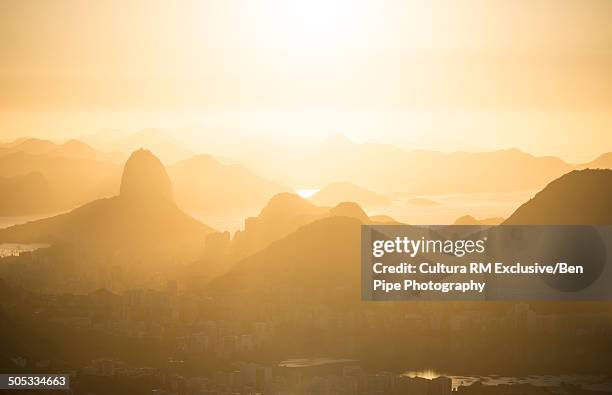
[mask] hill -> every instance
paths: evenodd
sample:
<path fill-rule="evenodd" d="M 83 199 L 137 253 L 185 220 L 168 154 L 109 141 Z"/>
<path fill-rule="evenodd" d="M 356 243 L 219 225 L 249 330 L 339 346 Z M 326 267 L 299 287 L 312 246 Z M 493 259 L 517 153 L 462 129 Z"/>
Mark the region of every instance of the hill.
<path fill-rule="evenodd" d="M 290 235 L 273 243 L 259 252 L 239 262 L 226 274 L 213 281 L 208 288 L 212 294 L 232 294 L 247 299 L 252 296 L 256 301 L 267 295 L 278 300 L 283 294 L 302 295 L 306 297 L 330 297 L 330 293 L 342 299 L 359 300 L 360 268 L 360 228 L 361 222 L 354 218 L 342 217 L 328 217 L 304 226 Z"/>
<path fill-rule="evenodd" d="M 312 196 L 308 199 L 313 203 L 320 206 L 334 206 L 341 202 L 350 201 L 354 202 L 363 207 L 376 207 L 390 205 L 392 200 L 385 196 L 365 189 L 353 184 L 345 182 L 337 182 L 328 185 Z"/>
<path fill-rule="evenodd" d="M 575 170 L 568 173 L 550 183 L 530 200 L 519 207 L 504 223 L 509 225 L 530 224 L 612 224 L 612 169 L 598 170 L 588 169 L 584 170 Z"/>
<path fill-rule="evenodd" d="M 168 172 L 173 183 L 175 196 L 179 206 L 189 210 L 218 213 L 222 211 L 235 210 L 246 208 L 261 207 L 275 194 L 291 189 L 276 182 L 260 177 L 243 166 L 222 164 L 210 155 L 197 155 L 168 167 Z"/>

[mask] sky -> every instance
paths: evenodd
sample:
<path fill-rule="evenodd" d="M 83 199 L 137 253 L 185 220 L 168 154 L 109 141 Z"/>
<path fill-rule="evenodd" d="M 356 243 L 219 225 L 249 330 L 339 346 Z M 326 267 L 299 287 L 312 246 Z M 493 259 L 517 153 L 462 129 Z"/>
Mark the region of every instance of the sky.
<path fill-rule="evenodd" d="M 322 138 L 341 132 L 356 141 L 387 142 L 413 148 L 480 150 L 516 147 L 535 154 L 557 155 L 574 162 L 587 161 L 612 148 L 612 2 L 601 0 L 528 1 L 468 0 L 395 1 L 391 0 L 299 0 L 139 1 L 0 0 L 0 141 L 25 136 L 64 139 L 111 128 L 133 131 L 152 126 L 166 130 L 179 139 L 203 148 L 214 134 L 285 140 L 307 136 Z"/>

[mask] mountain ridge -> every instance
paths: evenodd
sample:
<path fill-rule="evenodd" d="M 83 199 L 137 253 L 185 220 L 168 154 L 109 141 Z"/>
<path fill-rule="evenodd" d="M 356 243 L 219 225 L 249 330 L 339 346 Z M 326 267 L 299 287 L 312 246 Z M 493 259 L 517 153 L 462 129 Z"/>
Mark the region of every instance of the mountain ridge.
<path fill-rule="evenodd" d="M 585 224 L 595 225 L 599 224 L 604 225 L 612 224 L 612 169 L 585 169 L 583 170 L 574 170 L 552 181 L 532 198 L 519 207 L 503 224 L 511 225 L 534 224 L 580 225 Z"/>

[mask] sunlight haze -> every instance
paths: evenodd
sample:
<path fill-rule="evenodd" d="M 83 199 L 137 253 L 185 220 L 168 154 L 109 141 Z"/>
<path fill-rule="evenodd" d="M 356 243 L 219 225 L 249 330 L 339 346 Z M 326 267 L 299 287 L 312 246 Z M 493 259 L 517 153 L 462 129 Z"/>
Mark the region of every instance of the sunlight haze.
<path fill-rule="evenodd" d="M 390 142 L 409 148 L 433 148 L 444 151 L 481 150 L 516 147 L 535 154 L 554 154 L 574 162 L 590 160 L 610 147 L 607 137 L 612 126 L 610 76 L 611 3 L 604 1 L 525 1 L 511 2 L 472 0 L 460 3 L 444 0 L 422 2 L 386 1 L 184 1 L 170 7 L 164 1 L 104 2 L 50 1 L 4 1 L 0 2 L 0 46 L 4 59 L 0 73 L 0 137 L 6 141 L 23 135 L 65 139 L 109 128 L 132 132 L 151 127 L 167 130 L 175 137 L 206 151 L 208 136 L 222 131 L 226 135 L 272 138 L 282 142 L 297 136 L 329 137 L 341 132 L 356 141 Z M 592 137 L 587 143 L 579 140 L 587 131 Z M 184 133 L 185 128 L 200 128 L 198 133 Z"/>

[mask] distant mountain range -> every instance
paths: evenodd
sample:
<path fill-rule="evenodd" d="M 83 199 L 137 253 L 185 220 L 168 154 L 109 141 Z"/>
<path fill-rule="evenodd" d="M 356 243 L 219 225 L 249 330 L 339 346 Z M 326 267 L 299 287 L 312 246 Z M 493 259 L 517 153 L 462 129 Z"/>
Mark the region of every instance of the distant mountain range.
<path fill-rule="evenodd" d="M 285 184 L 263 177 L 240 165 L 223 164 L 210 155 L 192 155 L 190 151 L 160 130 L 146 129 L 133 135 L 111 130 L 83 137 L 110 154 L 100 151 L 81 141 L 71 140 L 61 144 L 46 140 L 26 138 L 0 144 L 0 175 L 7 186 L 7 179 L 38 173 L 43 177 L 49 189 L 45 195 L 54 197 L 48 204 L 33 203 L 24 188 L 4 188 L 6 205 L 0 211 L 8 216 L 69 209 L 98 198 L 114 196 L 121 177 L 121 164 L 126 157 L 125 149 L 153 148 L 163 152 L 168 161 L 181 158 L 167 167 L 174 186 L 174 194 L 180 207 L 194 212 L 224 214 L 262 206 L 277 193 L 291 190 L 296 185 L 327 185 L 308 200 L 319 206 L 334 206 L 343 201 L 353 201 L 368 209 L 389 205 L 392 198 L 406 201 L 411 206 L 437 205 L 435 201 L 414 196 L 433 194 L 496 192 L 540 189 L 553 179 L 574 169 L 612 167 L 612 153 L 604 154 L 590 163 L 572 165 L 554 157 L 536 157 L 515 149 L 476 153 L 472 152 L 445 153 L 419 150 L 408 151 L 391 145 L 379 144 L 356 144 L 345 138 L 331 139 L 309 155 L 284 158 L 287 163 L 277 161 L 269 174 L 284 174 Z M 275 161 L 275 156 L 265 159 Z"/>
<path fill-rule="evenodd" d="M 10 143 L 0 144 L 0 156 L 16 153 L 24 153 L 34 155 L 45 155 L 51 157 L 59 157 L 69 159 L 86 159 L 104 162 L 117 163 L 124 161 L 126 156 L 117 152 L 109 153 L 102 152 L 95 149 L 83 142 L 78 140 L 70 140 L 60 144 L 55 143 L 51 141 L 32 138 L 21 138 Z"/>
<path fill-rule="evenodd" d="M 595 163 L 583 164 L 571 164 L 553 156 L 534 156 L 514 148 L 485 152 L 441 152 L 429 150 L 407 149 L 388 144 L 370 143 L 355 143 L 341 135 L 323 141 L 308 152 L 283 158 L 283 166 L 277 166 L 277 157 L 267 157 L 264 153 L 242 158 L 245 164 L 261 173 L 290 185 L 299 186 L 324 186 L 340 181 L 350 183 L 379 194 L 391 194 L 411 197 L 424 195 L 445 194 L 489 193 L 534 190 L 538 190 L 554 179 L 572 170 L 589 166 L 607 167 L 611 165 L 599 159 Z"/>
<path fill-rule="evenodd" d="M 501 150 L 489 152 L 460 152 L 448 153 L 420 150 L 405 150 L 392 145 L 368 143 L 364 144 L 356 144 L 346 139 L 334 139 L 321 145 L 319 150 L 286 166 L 285 179 L 279 178 L 293 185 L 324 185 L 340 180 L 356 184 L 363 188 L 381 193 L 398 193 L 415 195 L 457 193 L 498 192 L 538 189 L 555 178 L 573 169 L 573 166 L 555 157 L 537 157 L 515 149 Z"/>

